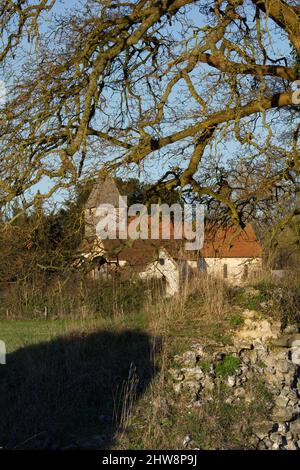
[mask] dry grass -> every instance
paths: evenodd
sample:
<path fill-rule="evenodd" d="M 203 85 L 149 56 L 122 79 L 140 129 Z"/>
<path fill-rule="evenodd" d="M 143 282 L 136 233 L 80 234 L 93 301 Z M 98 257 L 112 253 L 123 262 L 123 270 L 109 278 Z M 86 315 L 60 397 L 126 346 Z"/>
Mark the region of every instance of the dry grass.
<path fill-rule="evenodd" d="M 105 328 L 72 333 L 54 338 L 50 341 L 21 348 L 7 356 L 7 366 L 0 368 L 0 405 L 1 409 L 0 432 L 0 445 L 7 448 L 31 448 L 40 449 L 62 447 L 94 435 L 104 436 L 104 447 L 111 446 L 119 429 L 126 430 L 129 424 L 133 403 L 145 392 L 157 370 L 156 365 L 151 362 L 153 341 L 149 335 L 140 331 L 125 328 L 117 330 L 116 325 L 113 329 Z M 132 369 L 134 363 L 139 381 L 127 376 Z M 100 416 L 106 417 L 102 423 Z"/>
<path fill-rule="evenodd" d="M 186 393 L 175 394 L 168 373 L 174 354 L 179 354 L 190 349 L 192 342 L 222 346 L 230 340 L 230 334 L 237 323 L 237 315 L 233 317 L 232 290 L 220 281 L 209 278 L 194 279 L 176 299 L 164 300 L 152 308 L 149 313 L 151 320 L 149 324 L 149 331 L 163 334 L 163 347 L 158 360 L 160 373 L 152 380 L 145 394 L 132 409 L 131 424 L 124 435 L 113 446 L 118 449 L 184 449 L 183 440 L 186 435 L 190 435 L 193 441 L 192 448 L 211 449 L 251 449 L 253 445 L 252 438 L 253 423 L 268 419 L 270 395 L 261 380 L 248 381 L 246 393 L 253 398 L 249 404 L 243 401 L 233 405 L 225 402 L 233 391 L 225 386 L 218 387 L 213 394 L 212 399 L 200 408 L 190 407 L 190 395 Z"/>
<path fill-rule="evenodd" d="M 175 297 L 171 299 L 160 299 L 149 309 L 149 316 L 151 317 L 150 326 L 155 331 L 165 332 L 165 334 L 177 332 L 186 332 L 188 336 L 192 330 L 197 337 L 197 333 L 204 324 L 217 323 L 222 323 L 226 317 L 229 308 L 228 295 L 228 288 L 221 280 L 215 279 L 208 276 L 200 276 L 202 277 L 192 279 L 189 283 L 186 283 L 179 294 Z"/>
<path fill-rule="evenodd" d="M 270 397 L 263 383 L 258 381 L 248 384 L 248 393 L 252 393 L 253 399 L 251 403 L 240 402 L 233 405 L 226 403 L 226 398 L 230 397 L 232 390 L 224 386 L 220 386 L 213 393 L 211 399 L 199 408 L 191 406 L 191 398 L 189 393 L 181 392 L 180 395 L 175 394 L 165 369 L 162 375 L 160 374 L 154 378 L 145 394 L 132 410 L 131 425 L 121 439 L 114 443 L 114 449 L 144 449 L 181 450 L 185 449 L 184 439 L 188 434 L 192 439 L 192 448 L 210 449 L 252 449 L 251 437 L 254 423 L 268 419 L 268 405 Z"/>
<path fill-rule="evenodd" d="M 138 279 L 125 280 L 118 277 L 110 279 L 89 280 L 78 275 L 65 279 L 56 278 L 52 279 L 45 278 L 2 285 L 0 289 L 0 318 L 13 320 L 30 319 L 65 319 L 95 317 L 101 316 L 105 318 L 118 316 L 120 317 L 134 311 L 142 311 L 147 303 L 152 302 L 153 292 L 157 297 L 162 291 L 161 284 L 154 281 L 142 281 Z"/>
<path fill-rule="evenodd" d="M 157 285 L 145 288 L 133 283 L 134 295 L 142 298 L 142 303 L 137 302 L 125 295 L 115 291 L 112 311 L 106 313 L 105 308 L 109 300 L 98 295 L 96 283 L 94 287 L 93 304 L 98 299 L 98 315 L 89 317 L 84 333 L 79 331 L 87 320 L 82 318 L 75 332 L 58 337 L 54 335 L 45 342 L 29 340 L 38 344 L 24 347 L 9 355 L 8 360 L 11 364 L 6 377 L 1 377 L 0 384 L 1 409 L 5 411 L 0 424 L 0 444 L 8 447 L 47 448 L 52 445 L 67 445 L 74 434 L 81 439 L 85 436 L 96 434 L 105 434 L 104 447 L 124 449 L 181 449 L 184 435 L 191 434 L 196 445 L 202 448 L 239 448 L 252 447 L 249 441 L 251 422 L 254 418 L 263 419 L 265 411 L 265 400 L 263 391 L 255 383 L 253 393 L 257 398 L 253 406 L 234 406 L 225 404 L 225 398 L 229 391 L 222 389 L 216 391 L 212 401 L 200 410 L 189 408 L 189 399 L 184 393 L 179 396 L 175 395 L 168 374 L 174 355 L 190 349 L 192 342 L 225 345 L 230 341 L 233 305 L 233 292 L 220 281 L 204 277 L 190 281 L 176 298 L 168 299 L 161 296 L 161 286 Z M 99 414 L 110 416 L 112 421 L 101 425 L 98 418 Z M 18 322 L 9 322 L 12 328 Z"/>
<path fill-rule="evenodd" d="M 300 275 L 296 272 L 292 272 L 288 273 L 280 279 L 272 276 L 270 272 L 262 272 L 259 277 L 249 280 L 249 286 L 255 289 L 254 293 L 247 289 L 236 289 L 233 293 L 232 302 L 238 304 L 242 307 L 260 311 L 267 316 L 273 317 L 281 321 L 284 327 L 290 323 L 300 323 Z"/>

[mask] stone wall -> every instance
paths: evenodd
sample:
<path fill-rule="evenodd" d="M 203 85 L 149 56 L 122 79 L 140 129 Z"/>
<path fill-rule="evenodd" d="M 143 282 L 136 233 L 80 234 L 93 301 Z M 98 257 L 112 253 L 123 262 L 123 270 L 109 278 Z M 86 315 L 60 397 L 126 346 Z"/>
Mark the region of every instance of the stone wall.
<path fill-rule="evenodd" d="M 229 282 L 235 284 L 243 283 L 242 282 L 247 279 L 250 274 L 256 271 L 260 271 L 262 267 L 262 262 L 261 258 L 205 258 L 204 268 L 208 274 L 219 277 L 225 279 Z"/>
<path fill-rule="evenodd" d="M 193 344 L 190 349 L 183 354 L 174 358 L 176 366 L 169 370 L 174 389 L 177 394 L 190 392 L 191 406 L 200 407 L 213 397 L 213 390 L 222 383 L 231 391 L 228 396 L 227 402 L 234 406 L 236 402 L 244 401 L 248 403 L 256 399 L 247 390 L 247 383 L 251 381 L 255 383 L 258 379 L 263 381 L 272 398 L 269 404 L 269 417 L 266 421 L 252 424 L 253 434 L 251 438 L 251 448 L 266 450 L 275 450 L 279 449 L 294 450 L 300 449 L 300 335 L 296 326 L 290 326 L 283 330 L 280 322 L 271 321 L 263 318 L 257 312 L 245 311 L 243 315 L 244 323 L 240 329 L 233 337 L 233 344 L 221 348 L 216 347 L 213 353 L 209 344 Z M 227 357 L 233 366 L 236 360 L 236 366 L 229 375 L 218 376 L 218 368 L 221 363 L 225 364 Z"/>
<path fill-rule="evenodd" d="M 160 249 L 159 255 L 159 259 L 153 262 L 148 265 L 146 270 L 140 273 L 140 277 L 143 279 L 150 278 L 157 278 L 159 279 L 164 278 L 166 281 L 166 296 L 170 297 L 178 293 L 180 289 L 180 270 L 178 265 L 168 253 L 165 249 Z"/>

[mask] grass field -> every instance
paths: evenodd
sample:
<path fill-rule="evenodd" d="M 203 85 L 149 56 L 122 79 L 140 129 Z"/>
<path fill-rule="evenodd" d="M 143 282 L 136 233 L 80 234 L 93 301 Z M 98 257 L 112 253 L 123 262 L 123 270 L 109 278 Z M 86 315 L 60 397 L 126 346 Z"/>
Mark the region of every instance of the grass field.
<path fill-rule="evenodd" d="M 92 436 L 104 436 L 103 447 L 121 445 L 125 428 L 129 429 L 130 414 L 142 397 L 150 393 L 157 377 L 161 374 L 167 344 L 177 353 L 196 333 L 195 324 L 203 299 L 199 298 L 189 305 L 190 321 L 185 311 L 185 300 L 175 303 L 161 299 L 156 302 L 115 315 L 93 315 L 89 318 L 81 319 L 72 318 L 64 319 L 0 320 L 0 339 L 7 344 L 7 365 L 0 368 L 0 445 L 10 448 L 43 448 L 68 446 L 74 442 L 90 440 Z M 133 441 L 129 447 L 145 446 L 133 435 Z M 196 313 L 190 308 L 193 303 Z"/>
<path fill-rule="evenodd" d="M 76 332 L 85 332 L 92 331 L 103 328 L 112 330 L 116 328 L 125 327 L 138 327 L 143 326 L 144 318 L 140 315 L 135 318 L 129 315 L 121 320 L 111 319 L 106 320 L 102 318 L 78 319 L 37 320 L 15 321 L 10 321 L 0 320 L 0 339 L 6 343 L 7 351 L 9 354 L 20 348 L 53 340 L 57 337 L 70 334 Z"/>
<path fill-rule="evenodd" d="M 147 333 L 129 326 L 132 320 L 128 319 L 128 325 L 117 326 L 111 322 L 93 319 L 81 321 L 17 321 L 0 323 L 0 336 L 7 346 L 7 364 L 0 367 L 0 407 L 1 411 L 0 430 L 0 444 L 10 448 L 29 447 L 40 448 L 63 447 L 71 444 L 79 439 L 89 439 L 96 434 L 105 435 L 105 446 L 110 445 L 120 421 L 123 410 L 124 392 L 132 377 L 130 377 L 133 364 L 140 378 L 135 395 L 140 395 L 146 388 L 155 372 L 151 359 L 152 339 Z"/>
<path fill-rule="evenodd" d="M 200 448 L 243 448 L 248 446 L 249 424 L 255 418 L 262 419 L 265 413 L 263 394 L 259 388 L 255 408 L 240 406 L 236 408 L 225 404 L 226 390 L 219 390 L 211 405 L 201 411 L 189 409 L 186 396 L 176 396 L 168 379 L 168 371 L 174 356 L 188 350 L 193 342 L 210 341 L 221 346 L 230 344 L 232 331 L 240 325 L 239 306 L 225 286 L 203 283 L 193 290 L 189 290 L 173 301 L 160 299 L 135 310 L 129 310 L 125 313 L 107 316 L 94 315 L 89 318 L 8 320 L 0 320 L 0 339 L 7 344 L 7 365 L 0 367 L 0 447 L 45 449 L 70 447 L 91 448 L 148 449 L 181 449 L 184 435 L 191 433 Z"/>

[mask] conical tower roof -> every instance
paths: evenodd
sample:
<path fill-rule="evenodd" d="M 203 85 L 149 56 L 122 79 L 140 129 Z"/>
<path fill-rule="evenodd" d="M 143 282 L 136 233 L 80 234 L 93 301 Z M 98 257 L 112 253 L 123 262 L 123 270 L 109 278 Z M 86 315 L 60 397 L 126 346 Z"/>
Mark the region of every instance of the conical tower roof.
<path fill-rule="evenodd" d="M 119 207 L 119 197 L 121 196 L 116 184 L 113 178 L 109 176 L 103 177 L 98 179 L 94 186 L 88 199 L 86 205 L 86 209 L 98 208 L 100 204 L 110 204 L 115 207 Z"/>

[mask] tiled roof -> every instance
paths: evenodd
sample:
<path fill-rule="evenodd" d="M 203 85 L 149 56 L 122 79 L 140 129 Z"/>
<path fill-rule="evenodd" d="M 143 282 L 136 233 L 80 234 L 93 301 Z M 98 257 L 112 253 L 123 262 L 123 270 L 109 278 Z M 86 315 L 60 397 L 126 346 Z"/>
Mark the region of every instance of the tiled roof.
<path fill-rule="evenodd" d="M 203 257 L 240 258 L 249 258 L 262 256 L 262 247 L 256 236 L 255 232 L 252 225 L 248 224 L 242 232 L 238 235 L 237 228 L 232 226 L 226 228 L 222 227 L 206 226 L 204 246 L 202 252 Z"/>
<path fill-rule="evenodd" d="M 163 246 L 174 259 L 183 259 L 196 260 L 201 257 L 242 258 L 258 257 L 262 255 L 262 249 L 261 245 L 257 239 L 253 227 L 249 224 L 238 236 L 236 227 L 217 227 L 207 224 L 205 228 L 204 246 L 200 253 L 197 251 L 185 251 L 184 246 L 185 241 L 175 239 L 173 222 L 170 225 L 170 240 L 162 240 L 162 230 L 163 224 L 161 220 L 159 227 L 160 240 L 137 240 L 132 242 L 117 240 L 103 240 L 104 249 L 109 253 L 112 258 L 117 257 L 121 261 L 126 261 L 133 265 L 145 265 L 153 260 L 158 258 L 159 248 Z M 90 252 L 95 245 L 94 243 L 96 232 L 95 226 L 96 220 L 92 210 L 105 203 L 118 208 L 120 194 L 114 179 L 108 176 L 99 179 L 95 185 L 85 206 L 86 210 L 85 226 L 87 240 L 82 244 L 81 249 L 83 253 Z M 150 227 L 151 217 L 148 221 Z M 149 239 L 151 237 L 149 228 Z"/>
<path fill-rule="evenodd" d="M 214 257 L 219 258 L 245 258 L 260 257 L 262 254 L 262 248 L 256 237 L 252 226 L 249 225 L 236 237 L 236 228 L 231 227 L 226 229 L 206 226 L 204 246 L 201 251 L 185 251 L 184 246 L 185 240 L 175 240 L 174 238 L 170 240 L 144 240 L 140 239 L 136 240 L 103 240 L 103 247 L 111 260 L 125 261 L 132 266 L 141 267 L 146 265 L 153 261 L 158 259 L 160 248 L 164 248 L 174 260 L 197 260 L 201 257 L 210 258 Z M 85 245 L 85 252 L 88 246 L 92 245 Z"/>

